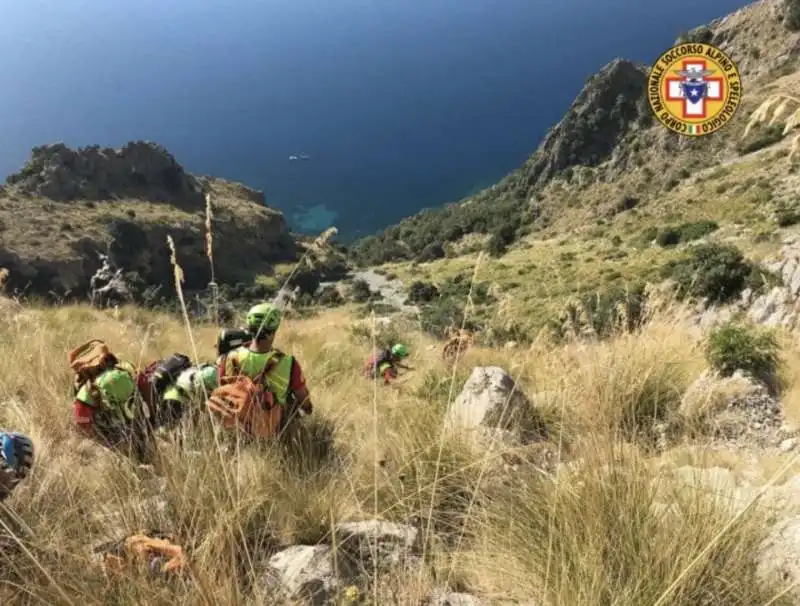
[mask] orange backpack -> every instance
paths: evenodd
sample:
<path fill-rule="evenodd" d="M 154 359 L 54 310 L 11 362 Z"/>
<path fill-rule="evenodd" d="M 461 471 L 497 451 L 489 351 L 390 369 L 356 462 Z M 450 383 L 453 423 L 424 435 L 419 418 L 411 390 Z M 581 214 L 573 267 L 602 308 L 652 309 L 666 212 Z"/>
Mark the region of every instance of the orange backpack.
<path fill-rule="evenodd" d="M 207 407 L 212 414 L 217 417 L 226 429 L 237 429 L 255 438 L 276 436 L 280 429 L 283 412 L 281 406 L 276 404 L 272 393 L 261 386 L 267 367 L 254 380 L 244 374 L 230 377 L 221 377 L 220 384 L 210 395 L 207 401 Z"/>
<path fill-rule="evenodd" d="M 75 374 L 75 390 L 79 389 L 82 385 L 100 375 L 105 369 L 117 363 L 117 359 L 105 342 L 98 339 L 92 339 L 70 351 L 68 355 L 68 360 L 71 368 Z"/>
<path fill-rule="evenodd" d="M 182 547 L 176 543 L 173 536 L 157 532 L 149 534 L 140 532 L 115 543 L 101 546 L 98 550 L 103 550 L 102 566 L 106 572 L 114 574 L 121 574 L 132 564 L 145 564 L 152 572 L 181 574 L 186 568 L 186 560 Z"/>

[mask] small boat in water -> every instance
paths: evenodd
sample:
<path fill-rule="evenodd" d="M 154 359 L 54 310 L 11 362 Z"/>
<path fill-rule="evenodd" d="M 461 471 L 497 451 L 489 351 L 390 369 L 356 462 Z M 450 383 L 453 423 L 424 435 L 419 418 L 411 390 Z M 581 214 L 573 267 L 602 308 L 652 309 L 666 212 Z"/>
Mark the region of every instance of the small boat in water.
<path fill-rule="evenodd" d="M 298 155 L 290 155 L 289 158 L 290 161 L 307 160 L 311 159 L 309 155 L 301 154 Z"/>

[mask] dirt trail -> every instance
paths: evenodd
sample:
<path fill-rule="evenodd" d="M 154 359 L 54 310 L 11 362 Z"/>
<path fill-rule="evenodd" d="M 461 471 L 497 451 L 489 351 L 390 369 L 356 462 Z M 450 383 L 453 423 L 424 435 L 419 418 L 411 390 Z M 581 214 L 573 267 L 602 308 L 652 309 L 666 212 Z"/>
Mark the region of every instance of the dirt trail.
<path fill-rule="evenodd" d="M 403 282 L 397 279 L 390 280 L 372 270 L 355 271 L 352 276 L 354 280 L 360 279 L 366 282 L 369 286 L 371 290 L 379 292 L 385 301 L 389 304 L 399 308 L 404 311 L 419 312 L 418 306 L 412 305 L 406 305 L 405 301 L 407 297 Z"/>

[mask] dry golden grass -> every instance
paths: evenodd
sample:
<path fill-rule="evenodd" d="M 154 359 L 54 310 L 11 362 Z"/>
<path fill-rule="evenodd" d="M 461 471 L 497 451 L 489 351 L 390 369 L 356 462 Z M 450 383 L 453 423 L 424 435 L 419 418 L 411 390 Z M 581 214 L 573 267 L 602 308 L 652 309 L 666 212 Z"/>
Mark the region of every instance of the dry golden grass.
<path fill-rule="evenodd" d="M 379 579 L 378 587 L 363 594 L 363 603 L 416 604 L 434 587 L 465 589 L 494 601 L 538 600 L 543 604 L 597 605 L 688 604 L 765 604 L 781 589 L 758 584 L 752 562 L 766 525 L 759 511 L 750 511 L 726 528 L 733 515 L 702 492 L 674 493 L 680 514 L 665 514 L 657 496 L 672 489 L 654 481 L 654 466 L 630 439 L 656 415 L 668 414 L 703 364 L 692 337 L 677 324 L 656 318 L 640 335 L 623 335 L 606 343 L 537 344 L 530 350 L 498 351 L 477 347 L 468 350 L 454 370 L 441 360 L 439 347 L 424 335 L 402 328 L 416 370 L 393 388 L 376 387 L 360 375 L 370 338 L 358 337 L 349 310 L 332 311 L 306 320 L 287 319 L 278 336 L 278 346 L 295 354 L 304 366 L 316 406 L 292 440 L 280 446 L 245 447 L 225 453 L 203 422 L 185 436 L 183 450 L 174 442 L 160 442 L 153 470 L 139 468 L 126 458 L 96 448 L 73 434 L 66 351 L 91 336 L 105 339 L 120 353 L 138 364 L 175 351 L 192 353 L 182 321 L 132 307 L 110 312 L 75 306 L 52 309 L 27 308 L 0 318 L 0 357 L 20 364 L 0 374 L 0 425 L 29 433 L 39 447 L 36 468 L 0 511 L 0 562 L 0 595 L 7 604 L 246 604 L 281 603 L 265 593 L 259 582 L 267 557 L 282 545 L 329 541 L 333 524 L 341 521 L 377 517 L 395 521 L 423 520 L 426 557 L 421 567 Z M 494 364 L 510 370 L 526 393 L 550 392 L 539 404 L 552 432 L 552 446 L 566 460 L 583 459 L 582 472 L 553 481 L 528 462 L 533 450 L 496 445 L 488 449 L 460 435 L 442 432 L 444 410 L 472 366 Z M 192 572 L 186 580 L 168 583 L 136 575 L 112 583 L 91 560 L 90 547 L 146 527 L 175 532 L 187 550 Z M 191 330 L 200 358 L 214 358 L 215 328 L 202 325 Z M 503 460 L 512 455 L 524 463 L 514 472 L 506 471 Z"/>

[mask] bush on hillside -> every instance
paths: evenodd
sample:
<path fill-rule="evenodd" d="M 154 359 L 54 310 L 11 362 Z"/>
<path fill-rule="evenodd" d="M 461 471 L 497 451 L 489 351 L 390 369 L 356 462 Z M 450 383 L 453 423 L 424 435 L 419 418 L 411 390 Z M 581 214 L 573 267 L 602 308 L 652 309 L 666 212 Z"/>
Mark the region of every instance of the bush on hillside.
<path fill-rule="evenodd" d="M 416 260 L 420 262 L 431 262 L 445 257 L 446 253 L 442 245 L 438 243 L 434 243 L 426 246 L 420 253 Z"/>
<path fill-rule="evenodd" d="M 463 327 L 470 331 L 474 331 L 480 328 L 474 316 L 468 313 L 464 302 L 451 297 L 439 299 L 435 304 L 425 306 L 421 309 L 420 318 L 420 325 L 422 330 L 439 339 L 445 338 L 449 330 Z"/>
<path fill-rule="evenodd" d="M 772 384 L 776 376 L 781 363 L 780 346 L 774 331 L 749 325 L 729 322 L 714 329 L 709 335 L 705 349 L 706 358 L 711 367 L 723 377 L 732 376 L 738 369 L 767 384 Z"/>
<path fill-rule="evenodd" d="M 766 274 L 744 258 L 740 250 L 733 245 L 712 243 L 699 245 L 691 249 L 686 258 L 668 263 L 662 270 L 662 276 L 674 279 L 677 283 L 679 298 L 688 298 L 705 299 L 710 303 L 725 303 L 736 297 L 748 286 L 760 291 L 763 286 L 763 279 Z"/>
<path fill-rule="evenodd" d="M 221 285 L 219 288 L 220 297 L 225 300 L 246 300 L 250 301 L 261 300 L 271 300 L 277 293 L 278 289 L 275 285 L 258 282 L 249 284 L 243 283 L 239 283 L 232 285 Z"/>
<path fill-rule="evenodd" d="M 439 296 L 439 291 L 433 283 L 418 280 L 411 283 L 409 288 L 407 301 L 412 304 L 421 303 L 427 303 L 432 301 Z"/>
<path fill-rule="evenodd" d="M 304 267 L 297 270 L 289 280 L 289 286 L 293 288 L 300 288 L 300 294 L 315 294 L 318 289 L 321 282 L 321 277 L 317 271 L 310 268 Z"/>
<path fill-rule="evenodd" d="M 718 230 L 719 226 L 714 220 L 702 220 L 698 221 L 684 223 L 679 226 L 679 230 L 681 242 L 686 242 L 698 240 Z"/>
<path fill-rule="evenodd" d="M 401 244 L 394 240 L 382 235 L 370 236 L 359 241 L 350 251 L 354 259 L 363 266 L 368 266 L 379 265 L 394 261 L 411 260 L 413 256 L 408 247 Z"/>
<path fill-rule="evenodd" d="M 800 212 L 792 209 L 781 208 L 776 213 L 776 222 L 779 227 L 789 227 L 800 223 Z"/>
<path fill-rule="evenodd" d="M 368 283 L 362 279 L 355 279 L 350 286 L 350 297 L 354 302 L 361 303 L 369 301 L 373 294 Z"/>
<path fill-rule="evenodd" d="M 335 285 L 326 285 L 320 292 L 318 296 L 317 301 L 320 305 L 328 307 L 335 307 L 343 304 L 344 300 L 338 289 Z"/>
<path fill-rule="evenodd" d="M 626 195 L 616 202 L 613 208 L 613 211 L 615 214 L 631 210 L 637 207 L 639 203 L 639 199 L 633 196 Z"/>
<path fill-rule="evenodd" d="M 668 226 L 658 231 L 655 238 L 658 245 L 662 247 L 670 247 L 682 243 L 698 240 L 719 229 L 719 225 L 715 221 L 706 220 L 684 223 L 678 226 Z"/>
<path fill-rule="evenodd" d="M 662 247 L 668 247 L 675 246 L 680 243 L 681 238 L 679 229 L 675 227 L 668 227 L 658 231 L 656 238 L 656 243 Z"/>
<path fill-rule="evenodd" d="M 486 249 L 489 254 L 494 257 L 500 257 L 506 252 L 510 244 L 512 244 L 516 237 L 516 230 L 514 225 L 510 223 L 505 223 L 492 230 L 491 235 L 487 243 Z"/>
<path fill-rule="evenodd" d="M 499 239 L 509 245 L 519 236 L 520 228 L 534 221 L 539 215 L 538 207 L 526 204 L 524 200 L 512 196 L 502 199 L 492 199 L 491 203 L 481 199 L 474 199 L 468 204 L 452 204 L 436 209 L 427 209 L 377 234 L 356 242 L 351 249 L 352 257 L 361 265 L 375 265 L 397 260 L 414 259 L 422 262 L 431 252 L 422 253 L 431 245 L 435 246 L 437 251 L 447 243 L 457 242 L 466 234 L 497 234 Z M 508 233 L 509 226 L 513 233 Z"/>
<path fill-rule="evenodd" d="M 477 282 L 472 282 L 470 274 L 460 274 L 442 282 L 439 287 L 442 298 L 448 298 L 453 297 L 465 301 L 469 295 L 474 305 L 483 305 L 495 302 L 495 298 L 489 293 L 490 283 L 485 281 Z"/>

